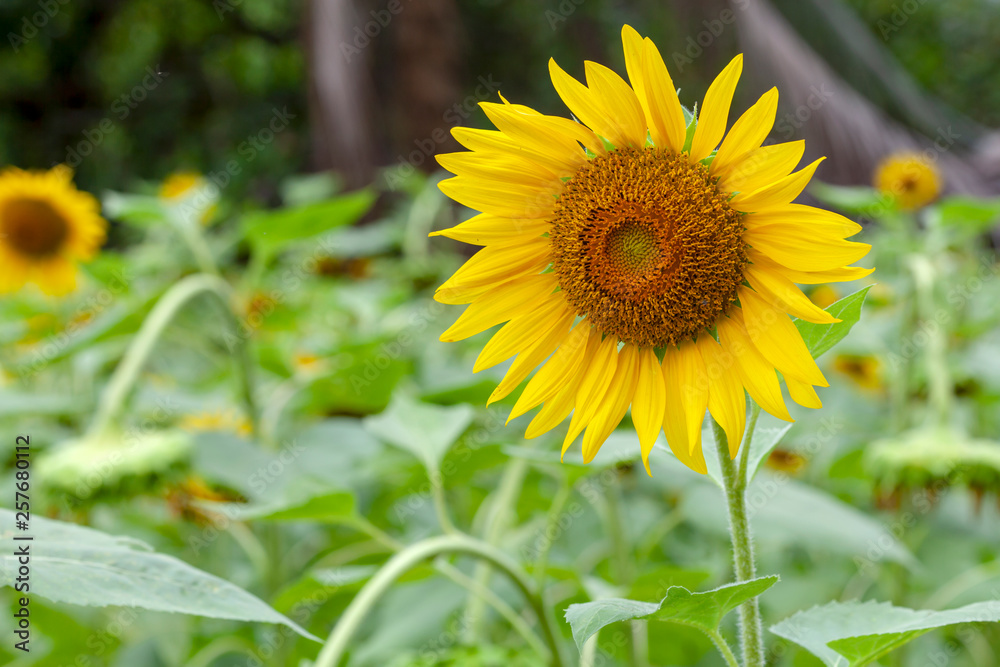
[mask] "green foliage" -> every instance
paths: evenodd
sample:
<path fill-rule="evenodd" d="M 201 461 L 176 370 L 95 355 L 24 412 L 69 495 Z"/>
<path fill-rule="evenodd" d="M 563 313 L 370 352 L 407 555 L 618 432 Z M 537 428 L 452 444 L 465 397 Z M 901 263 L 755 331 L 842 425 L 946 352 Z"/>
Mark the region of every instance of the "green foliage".
<path fill-rule="evenodd" d="M 771 632 L 805 647 L 830 667 L 860 667 L 868 664 L 931 630 L 958 624 L 984 622 L 1000 622 L 1000 603 L 995 601 L 972 604 L 961 608 L 943 611 L 923 611 L 894 606 L 888 603 L 851 601 L 844 603 L 834 602 L 798 613 L 771 628 Z"/>
<path fill-rule="evenodd" d="M 862 306 L 871 287 L 868 286 L 836 302 L 825 310 L 842 321 L 831 324 L 817 324 L 795 319 L 795 324 L 807 347 L 814 358 L 818 358 L 843 339 L 860 319 Z"/>
<path fill-rule="evenodd" d="M 742 603 L 761 594 L 778 581 L 778 576 L 768 576 L 736 584 L 726 585 L 710 591 L 693 593 L 679 585 L 669 588 L 665 597 L 657 604 L 624 599 L 610 598 L 587 603 L 570 605 L 566 612 L 566 619 L 573 629 L 573 636 L 578 648 L 582 650 L 584 643 L 602 628 L 613 623 L 626 620 L 641 619 L 665 621 L 691 626 L 710 634 L 716 633 L 724 617 Z"/>

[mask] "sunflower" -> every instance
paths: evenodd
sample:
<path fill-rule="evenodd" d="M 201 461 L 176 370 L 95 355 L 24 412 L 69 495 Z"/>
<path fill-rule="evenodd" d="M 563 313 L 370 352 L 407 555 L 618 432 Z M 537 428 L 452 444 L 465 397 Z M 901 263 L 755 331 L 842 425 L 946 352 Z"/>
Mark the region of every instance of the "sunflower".
<path fill-rule="evenodd" d="M 900 207 L 905 210 L 914 210 L 922 207 L 936 199 L 940 192 L 940 177 L 934 165 L 918 153 L 898 153 L 886 157 L 876 168 L 874 184 L 877 189 L 895 198 Z"/>
<path fill-rule="evenodd" d="M 105 239 L 107 223 L 101 218 L 99 202 L 88 193 L 77 190 L 72 182 L 72 170 L 60 165 L 48 171 L 25 171 L 11 166 L 0 173 L 0 293 L 17 292 L 26 282 L 34 282 L 48 295 L 63 295 L 76 287 L 76 263 L 93 257 Z"/>
<path fill-rule="evenodd" d="M 191 193 L 197 188 L 204 185 L 204 180 L 201 174 L 197 172 L 183 171 L 185 172 L 175 172 L 168 175 L 161 184 L 159 190 L 159 196 L 164 199 L 169 200 L 175 200 L 180 199 Z"/>
<path fill-rule="evenodd" d="M 454 137 L 470 151 L 439 156 L 440 164 L 457 175 L 439 184 L 444 194 L 483 213 L 439 234 L 483 247 L 435 292 L 440 303 L 470 305 L 440 339 L 454 342 L 506 322 L 484 347 L 473 368 L 479 372 L 517 355 L 489 402 L 504 398 L 538 368 L 511 410 L 512 419 L 542 404 L 525 432 L 529 438 L 545 433 L 572 415 L 562 453 L 583 433 L 583 460 L 590 461 L 630 408 L 648 473 L 648 456 L 662 428 L 674 454 L 695 471 L 707 471 L 701 447 L 701 426 L 707 408 L 725 431 L 734 457 L 742 439 L 746 410 L 744 390 L 772 415 L 791 421 L 775 371 L 781 372 L 793 401 L 812 408 L 821 405 L 813 386 L 828 386 L 788 314 L 819 324 L 838 321 L 815 305 L 794 285 L 859 279 L 871 270 L 845 266 L 863 257 L 871 246 L 843 240 L 861 229 L 856 223 L 831 212 L 792 203 L 809 181 L 819 161 L 793 173 L 805 149 L 802 141 L 762 146 L 774 122 L 778 93 L 772 88 L 725 133 L 728 113 L 743 61 L 738 55 L 709 87 L 697 121 L 687 122 L 672 80 L 655 45 L 625 25 L 622 36 L 630 85 L 610 69 L 587 61 L 585 86 L 549 60 L 553 86 L 580 123 L 507 102 L 480 105 L 498 130 L 453 129 Z"/>

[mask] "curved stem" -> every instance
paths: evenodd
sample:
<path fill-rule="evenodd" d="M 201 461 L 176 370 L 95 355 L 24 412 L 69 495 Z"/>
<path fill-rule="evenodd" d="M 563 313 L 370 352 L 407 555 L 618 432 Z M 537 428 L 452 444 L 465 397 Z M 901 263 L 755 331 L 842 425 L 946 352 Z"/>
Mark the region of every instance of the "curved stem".
<path fill-rule="evenodd" d="M 111 425 L 124 405 L 156 343 L 167 326 L 185 304 L 195 297 L 203 293 L 215 295 L 233 324 L 239 325 L 230 305 L 231 290 L 228 284 L 216 275 L 196 274 L 184 278 L 171 287 L 159 300 L 146 318 L 116 369 L 101 396 L 94 420 L 88 431 L 88 435 L 96 435 Z M 246 340 L 237 334 L 237 355 L 241 371 L 242 387 L 249 417 L 255 434 L 258 426 L 258 414 L 252 390 L 251 368 Z"/>
<path fill-rule="evenodd" d="M 751 408 L 750 415 L 746 429 L 746 434 L 739 453 L 740 457 L 738 475 L 740 480 L 747 486 L 752 479 L 753 475 L 748 469 L 750 453 L 753 437 L 759 417 L 761 413 L 761 407 L 755 402 L 751 400 L 750 403 Z"/>
<path fill-rule="evenodd" d="M 754 579 L 756 573 L 751 533 L 746 508 L 745 495 L 747 480 L 745 476 L 746 468 L 742 461 L 740 467 L 744 474 L 740 474 L 735 462 L 730 458 L 725 432 L 713 418 L 712 425 L 725 487 L 731 537 L 733 546 L 735 575 L 738 582 Z M 740 630 L 744 667 L 764 667 L 764 652 L 761 617 L 758 600 L 755 596 L 740 606 Z M 744 458 L 747 458 L 751 442 L 749 437 L 745 444 Z"/>
<path fill-rule="evenodd" d="M 526 598 L 535 613 L 543 632 L 543 637 L 551 652 L 551 664 L 557 667 L 562 665 L 558 643 L 552 627 L 549 623 L 543 605 L 530 580 L 514 561 L 501 551 L 481 541 L 463 535 L 447 535 L 424 540 L 408 547 L 391 558 L 361 590 L 349 605 L 334 628 L 315 662 L 313 667 L 336 667 L 345 653 L 350 640 L 374 605 L 399 577 L 423 560 L 447 553 L 460 553 L 475 556 L 488 562 L 506 574 Z"/>
<path fill-rule="evenodd" d="M 706 633 L 723 657 L 728 667 L 739 667 L 739 663 L 728 644 L 722 635 L 717 631 L 707 632 Z"/>
<path fill-rule="evenodd" d="M 177 208 L 172 207 L 168 214 L 168 220 L 179 234 L 191 252 L 200 271 L 207 274 L 219 275 L 219 271 L 211 251 L 201 230 L 201 222 L 196 216 L 183 216 Z"/>

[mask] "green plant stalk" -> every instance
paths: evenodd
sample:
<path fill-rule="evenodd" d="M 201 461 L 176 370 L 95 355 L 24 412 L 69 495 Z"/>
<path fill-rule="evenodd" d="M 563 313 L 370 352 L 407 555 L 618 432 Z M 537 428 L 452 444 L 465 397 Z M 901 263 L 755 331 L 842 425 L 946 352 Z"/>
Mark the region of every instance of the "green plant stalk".
<path fill-rule="evenodd" d="M 124 406 L 160 336 L 182 307 L 192 299 L 204 293 L 214 295 L 235 327 L 239 324 L 230 304 L 232 294 L 229 285 L 218 276 L 202 273 L 183 278 L 164 293 L 144 321 L 112 375 L 100 398 L 94 419 L 88 431 L 88 435 L 97 435 L 105 431 L 116 419 Z M 252 383 L 252 369 L 246 340 L 238 336 L 237 360 L 241 373 L 242 392 L 253 431 L 257 432 L 259 419 Z"/>
<path fill-rule="evenodd" d="M 728 667 L 740 667 L 739 663 L 725 639 L 717 630 L 706 633 L 717 649 L 723 657 Z"/>
<path fill-rule="evenodd" d="M 946 426 L 950 420 L 953 394 L 953 383 L 947 361 L 947 343 L 942 326 L 938 325 L 925 327 L 928 340 L 926 345 L 925 360 L 929 383 L 930 402 L 934 410 L 937 425 Z M 911 256 L 909 263 L 915 286 L 916 296 L 916 310 L 920 321 L 926 324 L 934 321 L 935 314 L 934 284 L 940 277 L 931 257 L 923 254 Z"/>
<path fill-rule="evenodd" d="M 448 553 L 467 554 L 486 561 L 507 575 L 525 597 L 535 614 L 541 627 L 543 638 L 551 653 L 549 657 L 554 667 L 561 667 L 562 663 L 555 632 L 546 615 L 544 606 L 531 581 L 515 562 L 504 553 L 491 545 L 467 536 L 459 535 L 449 535 L 425 539 L 410 546 L 393 556 L 361 590 L 348 606 L 333 630 L 315 662 L 313 667 L 336 667 L 344 655 L 352 637 L 373 607 L 399 577 L 425 559 Z"/>
<path fill-rule="evenodd" d="M 510 511 L 519 495 L 528 467 L 527 461 L 514 457 L 506 466 L 498 488 L 494 497 L 490 503 L 484 534 L 485 543 L 495 545 L 499 542 L 506 527 Z M 466 642 L 474 643 L 481 632 L 485 611 L 484 601 L 475 595 L 469 598 L 464 617 L 468 620 L 465 635 Z M 491 571 L 485 563 L 478 563 L 474 573 L 475 580 L 488 588 Z"/>
<path fill-rule="evenodd" d="M 473 595 L 481 597 L 485 603 L 494 608 L 525 640 L 528 645 L 545 658 L 549 658 L 549 650 L 541 641 L 522 617 L 491 589 L 470 577 L 460 570 L 443 559 L 436 559 L 433 563 L 434 569 L 447 578 L 466 589 Z M 401 551 L 405 546 L 393 537 L 362 517 L 357 517 L 350 525 L 373 537 L 374 542 L 394 552 Z"/>
<path fill-rule="evenodd" d="M 547 537 L 555 533 L 559 518 L 572 494 L 572 486 L 563 478 L 560 482 L 560 487 L 553 501 L 548 514 L 541 548 L 535 562 L 534 575 L 536 584 L 543 598 L 546 574 L 553 540 Z"/>
<path fill-rule="evenodd" d="M 728 511 L 730 532 L 733 546 L 734 568 L 737 582 L 748 581 L 756 577 L 753 546 L 746 506 L 747 468 L 753 432 L 749 431 L 746 439 L 742 446 L 741 459 L 739 466 L 730 458 L 725 432 L 713 418 L 712 425 L 725 488 L 725 495 Z M 744 667 L 764 667 L 764 651 L 761 614 L 756 596 L 740 606 L 740 636 Z"/>

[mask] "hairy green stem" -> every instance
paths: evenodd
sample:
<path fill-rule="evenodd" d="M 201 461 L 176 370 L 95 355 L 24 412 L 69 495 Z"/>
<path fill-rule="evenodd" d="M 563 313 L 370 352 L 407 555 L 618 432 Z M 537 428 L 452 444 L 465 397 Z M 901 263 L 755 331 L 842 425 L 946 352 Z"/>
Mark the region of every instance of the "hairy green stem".
<path fill-rule="evenodd" d="M 706 633 L 723 657 L 728 667 L 740 667 L 736 657 L 733 653 L 730 647 L 723 636 L 717 630 Z"/>
<path fill-rule="evenodd" d="M 87 435 L 96 435 L 107 429 L 117 418 L 160 336 L 182 307 L 195 297 L 204 293 L 215 297 L 233 325 L 239 324 L 230 304 L 232 294 L 230 285 L 217 276 L 203 273 L 185 277 L 164 293 L 146 318 L 101 395 L 94 420 Z M 235 350 L 240 370 L 243 396 L 254 433 L 256 433 L 259 419 L 252 384 L 252 369 L 246 340 L 237 334 Z"/>
<path fill-rule="evenodd" d="M 348 606 L 333 630 L 315 662 L 313 667 L 336 667 L 344 655 L 351 639 L 375 604 L 388 590 L 398 578 L 424 560 L 448 553 L 466 554 L 477 557 L 489 563 L 507 575 L 524 596 L 533 610 L 541 627 L 543 638 L 551 654 L 546 656 L 555 667 L 561 667 L 562 663 L 555 633 L 546 616 L 544 606 L 530 579 L 511 558 L 491 545 L 467 536 L 459 535 L 446 535 L 423 540 L 404 549 L 391 558 L 361 590 Z"/>
<path fill-rule="evenodd" d="M 734 568 L 737 581 L 741 582 L 753 579 L 756 573 L 751 533 L 747 514 L 745 493 L 747 484 L 746 471 L 749 450 L 753 434 L 751 429 L 743 445 L 744 450 L 739 469 L 730 456 L 725 432 L 713 418 L 712 423 L 723 480 L 728 511 L 730 532 L 733 546 Z M 744 667 L 764 667 L 764 650 L 761 618 L 758 600 L 755 596 L 740 606 L 740 633 Z"/>

